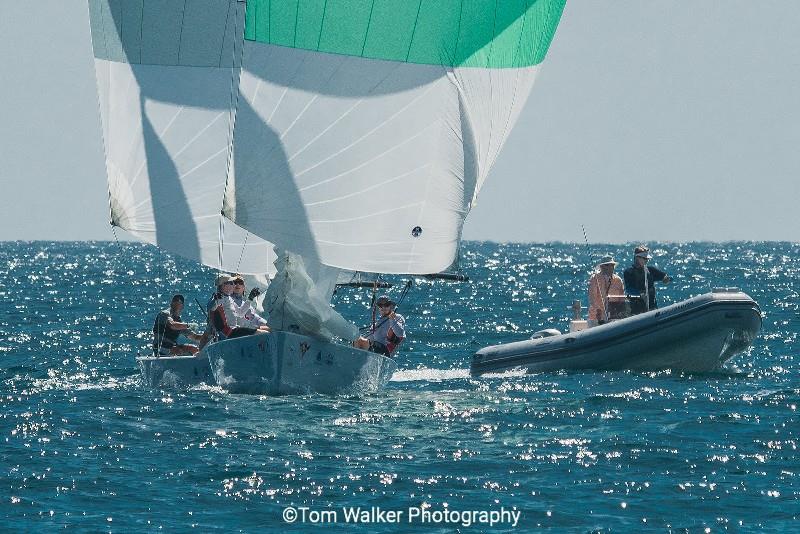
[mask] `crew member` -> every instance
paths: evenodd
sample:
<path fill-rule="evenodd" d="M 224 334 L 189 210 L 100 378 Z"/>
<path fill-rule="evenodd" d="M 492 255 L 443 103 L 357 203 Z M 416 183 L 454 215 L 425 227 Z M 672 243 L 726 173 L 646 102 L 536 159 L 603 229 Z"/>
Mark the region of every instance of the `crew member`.
<path fill-rule="evenodd" d="M 623 274 L 626 293 L 637 297 L 631 299 L 631 313 L 635 315 L 657 308 L 655 282 L 660 281 L 668 283 L 672 280 L 665 272 L 656 267 L 646 264 L 652 258 L 646 245 L 638 245 L 634 251 L 634 264 L 626 269 Z"/>
<path fill-rule="evenodd" d="M 234 283 L 234 288 L 231 297 L 236 307 L 234 310 L 236 330 L 240 328 L 246 328 L 254 331 L 248 333 L 271 332 L 266 320 L 257 314 L 250 299 L 244 298 L 244 293 L 246 288 L 244 278 L 240 275 L 234 275 L 232 279 Z"/>
<path fill-rule="evenodd" d="M 589 327 L 595 326 L 606 323 L 618 314 L 612 312 L 616 308 L 615 304 L 622 304 L 621 302 L 617 303 L 614 298 L 622 299 L 624 295 L 623 281 L 614 271 L 616 264 L 612 256 L 608 255 L 602 258 L 598 265 L 599 271 L 593 274 L 589 282 L 589 314 L 588 323 Z"/>
<path fill-rule="evenodd" d="M 367 337 L 361 336 L 352 343 L 356 347 L 387 356 L 391 357 L 397 347 L 405 337 L 405 322 L 403 316 L 395 312 L 396 304 L 388 296 L 384 295 L 379 297 L 376 303 L 380 314 L 380 318 L 374 326 L 371 333 Z"/>
<path fill-rule="evenodd" d="M 155 356 L 167 356 L 190 355 L 195 354 L 199 349 L 195 344 L 179 344 L 178 339 L 181 334 L 194 341 L 200 341 L 202 336 L 192 331 L 188 324 L 182 322 L 180 315 L 184 307 L 184 296 L 177 294 L 172 297 L 169 309 L 163 310 L 156 316 L 153 327 L 153 352 Z"/>

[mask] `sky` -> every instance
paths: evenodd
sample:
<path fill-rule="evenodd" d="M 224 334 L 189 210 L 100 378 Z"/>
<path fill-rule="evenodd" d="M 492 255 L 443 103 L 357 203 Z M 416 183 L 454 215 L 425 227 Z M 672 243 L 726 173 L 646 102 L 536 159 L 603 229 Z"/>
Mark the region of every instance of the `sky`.
<path fill-rule="evenodd" d="M 800 7 L 787 0 L 666 1 L 570 0 L 567 5 L 538 81 L 464 228 L 463 238 L 504 242 L 583 241 L 582 225 L 590 242 L 610 243 L 663 241 L 800 240 L 800 22 Z M 7 195 L 0 214 L 0 240 L 113 240 L 108 222 L 107 189 L 86 3 L 82 0 L 39 0 L 32 2 L 0 1 L 0 182 Z"/>

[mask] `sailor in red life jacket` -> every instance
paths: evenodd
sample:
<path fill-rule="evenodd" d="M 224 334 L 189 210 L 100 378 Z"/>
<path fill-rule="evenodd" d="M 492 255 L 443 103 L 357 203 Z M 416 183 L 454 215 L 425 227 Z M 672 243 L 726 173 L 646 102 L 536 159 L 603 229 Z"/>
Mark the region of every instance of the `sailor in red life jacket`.
<path fill-rule="evenodd" d="M 208 322 L 207 333 L 211 334 L 209 339 L 214 338 L 218 340 L 223 340 L 228 336 L 236 323 L 229 324 L 223 304 L 226 300 L 230 300 L 230 296 L 234 290 L 234 278 L 225 274 L 220 274 L 217 278 L 215 283 L 217 290 L 207 304 Z M 228 303 L 230 308 L 233 305 Z M 228 316 L 233 315 L 229 313 Z"/>
<path fill-rule="evenodd" d="M 396 305 L 388 296 L 384 295 L 379 297 L 376 303 L 380 313 L 380 317 L 370 334 L 365 337 L 361 336 L 352 343 L 355 347 L 391 357 L 395 349 L 405 337 L 405 322 L 402 315 L 395 313 Z"/>

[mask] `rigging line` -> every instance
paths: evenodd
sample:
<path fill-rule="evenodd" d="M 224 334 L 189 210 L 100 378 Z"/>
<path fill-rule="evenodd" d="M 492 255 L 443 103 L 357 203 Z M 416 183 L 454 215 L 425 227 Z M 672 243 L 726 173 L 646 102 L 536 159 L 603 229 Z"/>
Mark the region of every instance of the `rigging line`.
<path fill-rule="evenodd" d="M 240 40 L 238 23 L 240 18 L 244 19 L 246 15 L 246 5 L 244 6 L 245 12 L 240 14 L 241 9 L 237 3 L 234 19 L 231 65 L 230 98 L 228 125 L 228 142 L 227 146 L 228 154 L 225 175 L 225 186 L 220 201 L 220 214 L 224 211 L 225 193 L 228 182 L 231 178 L 231 173 L 233 165 L 233 149 L 236 117 L 239 105 L 241 72 L 243 67 L 244 36 L 242 34 L 242 43 L 237 52 L 237 44 Z M 220 222 L 218 253 L 220 269 L 223 265 L 224 255 L 224 216 L 220 215 Z M 237 66 L 237 56 L 239 61 Z"/>
<path fill-rule="evenodd" d="M 407 295 L 409 290 L 413 284 L 413 280 L 409 279 L 406 283 L 395 305 L 395 309 L 398 309 Z M 390 319 L 390 316 L 382 317 L 381 321 L 376 324 L 375 323 L 374 293 L 373 296 L 373 321 L 372 332 L 374 332 Z M 367 330 L 371 327 L 363 327 L 358 330 L 363 331 Z M 376 280 L 376 284 L 379 282 Z"/>
<path fill-rule="evenodd" d="M 240 267 L 247 244 L 247 241 L 250 234 L 249 230 L 245 235 L 244 241 L 241 246 L 241 250 L 239 259 L 237 263 L 236 270 L 237 274 L 239 271 Z"/>
<path fill-rule="evenodd" d="M 103 145 L 104 157 L 106 164 L 106 172 L 108 175 L 108 162 L 109 160 L 108 145 L 106 138 L 106 133 L 102 127 L 102 122 L 103 112 L 100 96 L 100 85 L 99 78 L 95 75 L 96 86 L 98 93 L 97 103 L 98 109 L 98 114 L 101 119 L 101 136 Z M 119 244 L 115 231 L 114 231 L 112 199 L 111 183 L 107 176 L 106 184 L 107 186 L 108 201 L 109 217 L 112 227 L 112 232 L 114 232 L 115 241 Z M 104 18 L 103 17 L 102 4 L 101 7 L 100 14 L 102 29 L 103 27 L 103 36 L 104 46 L 106 46 L 106 55 L 108 55 L 106 43 Z M 89 4 L 87 2 L 87 11 L 90 18 L 91 16 L 91 9 Z M 109 87 L 110 85 L 110 75 L 109 77 Z M 110 93 L 110 86 L 109 88 L 109 95 Z"/>
<path fill-rule="evenodd" d="M 379 275 L 377 276 L 373 285 L 371 303 L 372 327 L 372 332 L 374 332 L 376 328 L 376 295 L 379 279 L 380 281 L 381 276 Z"/>
<path fill-rule="evenodd" d="M 122 248 L 122 247 L 118 239 L 118 237 L 116 231 L 116 226 L 112 221 L 111 226 L 112 232 L 114 236 L 115 241 L 117 245 L 121 250 Z"/>

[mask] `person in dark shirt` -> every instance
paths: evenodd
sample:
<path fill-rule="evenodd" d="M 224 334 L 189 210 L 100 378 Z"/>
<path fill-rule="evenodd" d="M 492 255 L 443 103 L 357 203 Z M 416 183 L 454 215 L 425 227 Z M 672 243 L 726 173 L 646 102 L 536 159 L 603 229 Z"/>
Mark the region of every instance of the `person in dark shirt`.
<path fill-rule="evenodd" d="M 672 280 L 665 272 L 656 267 L 646 264 L 652 257 L 649 253 L 649 248 L 644 245 L 638 245 L 634 251 L 634 263 L 624 271 L 623 275 L 626 294 L 638 297 L 630 299 L 631 311 L 633 315 L 646 312 L 657 308 L 655 282 L 660 281 L 668 283 Z"/>
<path fill-rule="evenodd" d="M 188 324 L 182 322 L 180 315 L 184 307 L 184 296 L 177 294 L 172 297 L 169 309 L 162 310 L 156 317 L 153 327 L 153 351 L 155 356 L 167 356 L 190 355 L 195 354 L 198 350 L 198 346 L 191 344 L 178 344 L 178 336 L 183 335 L 194 341 L 199 341 L 201 336 L 192 331 Z"/>

